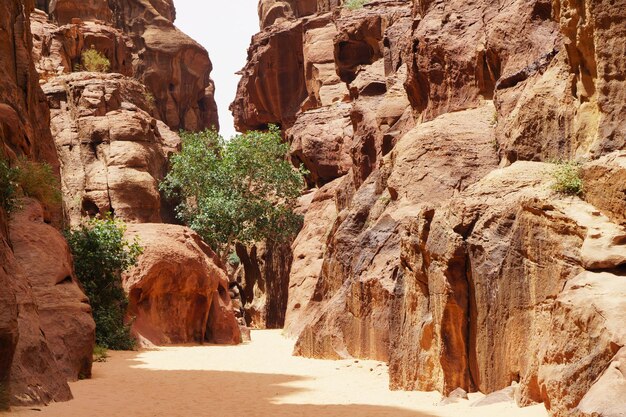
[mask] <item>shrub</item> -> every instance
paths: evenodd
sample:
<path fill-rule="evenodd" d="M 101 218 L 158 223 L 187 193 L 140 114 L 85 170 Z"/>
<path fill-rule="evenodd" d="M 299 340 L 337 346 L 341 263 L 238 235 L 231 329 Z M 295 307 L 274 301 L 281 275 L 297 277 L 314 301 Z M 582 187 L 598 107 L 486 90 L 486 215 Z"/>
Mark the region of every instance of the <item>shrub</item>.
<path fill-rule="evenodd" d="M 350 10 L 356 10 L 361 8 L 366 4 L 370 2 L 372 0 L 348 0 L 344 3 L 344 7 Z"/>
<path fill-rule="evenodd" d="M 239 265 L 241 262 L 239 257 L 236 252 L 231 252 L 228 256 L 227 260 L 229 265 L 235 266 Z"/>
<path fill-rule="evenodd" d="M 225 262 L 235 243 L 246 244 L 263 240 L 274 242 L 284 241 L 298 232 L 302 224 L 302 216 L 295 214 L 293 210 L 304 185 L 305 169 L 295 170 L 287 160 L 288 145 L 282 142 L 279 129 L 272 125 L 267 132 L 251 131 L 225 141 L 217 132 L 208 130 L 200 133 L 182 133 L 182 151 L 171 158 L 172 169 L 161 184 L 161 189 L 170 197 L 179 198 L 183 202 L 177 206 L 177 216 L 203 237 Z"/>
<path fill-rule="evenodd" d="M 82 64 L 82 68 L 87 71 L 94 72 L 108 72 L 110 68 L 110 61 L 101 53 L 95 49 L 93 45 L 90 49 L 83 51 L 81 55 Z"/>
<path fill-rule="evenodd" d="M 93 219 L 88 221 L 75 230 L 67 232 L 67 237 L 74 259 L 76 274 L 82 283 L 91 305 L 96 326 L 96 343 L 104 348 L 123 350 L 133 349 L 135 342 L 130 333 L 130 327 L 124 323 L 126 309 L 128 302 L 122 286 L 121 276 L 123 272 L 136 265 L 138 257 L 143 251 L 137 240 L 129 243 L 124 237 L 125 227 L 123 223 L 108 216 L 104 219 Z"/>
<path fill-rule="evenodd" d="M 96 362 L 105 362 L 108 357 L 108 349 L 102 346 L 96 344 L 94 347 L 93 354 L 93 361 Z"/>
<path fill-rule="evenodd" d="M 0 159 L 0 206 L 6 210 L 4 211 L 10 212 L 16 208 L 18 202 L 17 191 L 18 191 L 17 186 L 18 172 L 17 168 L 10 167 L 8 161 Z"/>
<path fill-rule="evenodd" d="M 583 191 L 583 182 L 580 176 L 580 164 L 576 162 L 566 161 L 555 162 L 555 166 L 551 173 L 554 180 L 552 187 L 554 190 L 562 194 L 571 195 L 580 195 Z"/>
<path fill-rule="evenodd" d="M 24 159 L 19 159 L 17 166 L 17 181 L 22 191 L 25 196 L 34 198 L 38 200 L 46 206 L 52 206 L 60 204 L 62 198 L 60 190 L 60 183 L 49 164 L 31 161 Z"/>
<path fill-rule="evenodd" d="M 154 107 L 156 102 L 155 99 L 154 95 L 150 92 L 146 90 L 145 92 L 144 90 L 144 98 L 148 106 L 152 108 Z"/>

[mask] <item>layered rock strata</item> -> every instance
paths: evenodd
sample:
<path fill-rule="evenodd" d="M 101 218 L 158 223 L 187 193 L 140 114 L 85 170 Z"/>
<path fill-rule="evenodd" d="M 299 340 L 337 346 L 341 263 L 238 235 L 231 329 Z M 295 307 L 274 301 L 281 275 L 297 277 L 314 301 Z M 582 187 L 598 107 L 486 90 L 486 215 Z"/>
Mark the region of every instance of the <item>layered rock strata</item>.
<path fill-rule="evenodd" d="M 322 358 L 363 357 L 390 361 L 390 385 L 396 389 L 438 390 L 447 395 L 456 389 L 492 393 L 511 386 L 519 406 L 542 401 L 553 415 L 619 415 L 625 378 L 619 369 L 626 332 L 616 328 L 626 310 L 619 295 L 626 287 L 622 276 L 626 258 L 624 219 L 624 109 L 623 85 L 626 6 L 623 2 L 477 2 L 371 1 L 359 10 L 348 10 L 336 2 L 296 2 L 264 0 L 258 3 L 262 31 L 252 39 L 237 96 L 231 107 L 237 127 L 244 130 L 279 124 L 291 146 L 292 161 L 309 169 L 304 227 L 292 245 L 293 258 L 284 258 L 290 273 L 284 332 L 297 339 L 295 353 Z M 553 191 L 555 159 L 584 161 L 579 172 L 585 193 L 567 198 Z M 621 395 L 602 398 L 601 390 Z"/>

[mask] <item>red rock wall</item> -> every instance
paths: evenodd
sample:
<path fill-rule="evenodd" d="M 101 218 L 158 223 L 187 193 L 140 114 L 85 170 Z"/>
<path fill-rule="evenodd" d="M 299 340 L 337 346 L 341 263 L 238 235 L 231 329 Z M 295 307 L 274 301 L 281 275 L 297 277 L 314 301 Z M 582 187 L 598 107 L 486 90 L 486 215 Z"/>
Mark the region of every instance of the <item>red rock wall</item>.
<path fill-rule="evenodd" d="M 217 109 L 214 98 L 214 84 L 210 77 L 212 64 L 205 49 L 174 26 L 175 10 L 172 0 L 95 1 L 57 0 L 47 0 L 39 5 L 41 9 L 48 12 L 56 24 L 48 24 L 39 36 L 45 46 L 41 52 L 42 61 L 39 66 L 46 71 L 58 74 L 72 72 L 82 50 L 93 46 L 107 56 L 112 64 L 112 71 L 132 76 L 144 84 L 154 99 L 159 118 L 175 131 L 181 129 L 196 131 L 214 127 L 219 128 Z"/>
<path fill-rule="evenodd" d="M 623 244 L 623 167 L 625 98 L 623 94 L 625 2 L 513 1 L 495 2 L 438 1 L 374 1 L 355 11 L 344 10 L 335 3 L 259 1 L 261 32 L 253 38 L 238 94 L 231 107 L 239 129 L 255 129 L 275 122 L 283 127 L 294 165 L 304 164 L 310 172 L 304 228 L 293 244 L 285 332 L 296 339 L 296 353 L 317 358 L 364 357 L 390 361 L 391 386 L 397 389 L 439 390 L 446 395 L 458 387 L 490 393 L 517 382 L 516 400 L 521 405 L 542 401 L 554 416 L 605 412 L 610 415 L 624 405 L 622 399 L 600 397 L 599 391 L 623 392 L 624 376 L 613 371 L 622 361 L 619 351 L 626 332 L 612 330 L 625 312 L 623 302 L 608 295 L 622 293 L 626 248 Z M 581 169 L 586 191 L 583 197 L 564 198 L 551 191 L 551 164 L 514 162 L 560 159 L 590 159 Z M 602 298 L 607 308 L 593 312 L 588 303 Z"/>
<path fill-rule="evenodd" d="M 61 0 L 44 1 L 12 0 L 0 4 L 0 76 L 0 155 L 12 162 L 18 157 L 49 163 L 61 177 L 63 196 L 63 217 L 60 207 L 43 207 L 35 200 L 23 200 L 22 207 L 9 215 L 0 208 L 0 306 L 0 406 L 41 404 L 72 399 L 67 381 L 90 376 L 95 328 L 88 301 L 76 281 L 67 244 L 55 226 L 79 224 L 82 217 L 113 211 L 117 217 L 132 223 L 172 221 L 172 210 L 161 200 L 157 186 L 167 170 L 167 156 L 178 148 L 180 138 L 168 127 L 195 130 L 218 125 L 207 51 L 173 27 L 175 12 L 171 1 L 116 2 Z M 171 238 L 166 252 L 185 254 L 177 265 L 174 259 L 160 269 L 150 263 L 162 253 L 146 238 L 147 253 L 133 273 L 138 282 L 127 288 L 132 297 L 130 309 L 144 333 L 137 332 L 144 341 L 155 343 L 184 343 L 189 342 L 240 343 L 241 336 L 231 303 L 225 274 L 204 243 L 187 228 L 152 223 L 149 227 L 161 239 L 170 231 Z M 111 61 L 111 74 L 86 73 L 79 68 L 82 50 L 93 46 Z M 190 259 L 200 259 L 201 266 L 194 277 L 186 273 Z M 174 318 L 169 309 L 180 311 L 182 316 Z M 185 270 L 186 282 L 174 269 Z"/>
<path fill-rule="evenodd" d="M 0 254 L 2 261 L 0 295 L 3 304 L 0 322 L 0 349 L 2 353 L 0 368 L 0 405 L 13 404 L 31 404 L 65 400 L 72 397 L 66 381 L 90 375 L 92 350 L 94 341 L 94 326 L 89 306 L 74 277 L 69 251 L 61 233 L 48 223 L 60 223 L 60 214 L 51 206 L 44 211 L 37 201 L 22 201 L 24 208 L 10 216 L 1 209 L 0 220 L 1 239 Z M 42 92 L 31 52 L 32 42 L 28 15 L 33 9 L 33 2 L 12 0 L 0 4 L 1 46 L 2 64 L 0 68 L 0 142 L 2 158 L 13 162 L 17 156 L 48 163 L 57 171 L 59 164 L 49 126 L 49 111 Z"/>

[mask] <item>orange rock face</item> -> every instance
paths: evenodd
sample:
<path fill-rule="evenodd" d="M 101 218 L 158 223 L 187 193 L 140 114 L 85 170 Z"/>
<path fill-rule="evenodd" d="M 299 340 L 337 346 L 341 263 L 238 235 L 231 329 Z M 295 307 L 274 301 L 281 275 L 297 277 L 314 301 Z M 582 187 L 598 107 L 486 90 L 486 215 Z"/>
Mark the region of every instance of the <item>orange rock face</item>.
<path fill-rule="evenodd" d="M 66 382 L 90 373 L 94 326 L 85 297 L 74 279 L 68 248 L 59 232 L 44 221 L 44 212 L 37 202 L 24 202 L 25 210 L 14 213 L 11 218 L 0 208 L 0 301 L 2 305 L 0 316 L 0 409 L 9 404 L 36 404 L 70 399 L 72 395 Z M 12 160 L 17 156 L 48 163 L 57 171 L 59 165 L 49 126 L 49 112 L 44 100 L 31 52 L 32 40 L 28 17 L 34 5 L 30 2 L 12 0 L 0 3 L 0 54 L 2 58 L 0 68 L 0 152 L 1 158 Z M 59 211 L 47 206 L 45 213 L 46 221 L 58 223 L 61 217 Z"/>
<path fill-rule="evenodd" d="M 217 109 L 214 98 L 214 84 L 210 77 L 212 64 L 205 49 L 174 26 L 175 10 L 172 0 L 142 0 L 105 2 L 101 1 L 46 0 L 40 2 L 39 7 L 51 15 L 60 26 L 42 23 L 42 15 L 35 15 L 37 40 L 43 44 L 40 67 L 45 72 L 71 72 L 82 51 L 92 45 L 111 60 L 112 71 L 132 76 L 145 85 L 155 102 L 159 118 L 175 131 L 182 129 L 195 131 L 213 127 L 219 128 Z"/>
<path fill-rule="evenodd" d="M 333 2 L 298 2 L 263 0 L 258 3 L 262 32 L 253 38 L 236 101 L 231 106 L 239 129 L 261 128 L 272 122 L 281 125 L 291 146 L 291 161 L 310 170 L 304 227 L 292 245 L 285 333 L 297 339 L 295 353 L 315 357 L 366 357 L 390 361 L 390 385 L 397 389 L 439 390 L 446 395 L 458 388 L 469 391 L 513 393 L 519 406 L 542 401 L 553 415 L 621 415 L 624 393 L 622 341 L 626 332 L 612 327 L 623 320 L 623 269 L 626 259 L 624 220 L 624 96 L 616 92 L 623 88 L 624 2 L 490 2 L 374 1 L 352 12 Z M 585 191 L 583 197 L 563 197 L 552 191 L 554 165 L 532 161 L 584 159 L 580 173 Z"/>
<path fill-rule="evenodd" d="M 147 90 L 135 80 L 116 74 L 102 74 L 81 72 L 55 77 L 43 85 L 51 111 L 51 128 L 62 165 L 63 187 L 66 214 L 72 225 L 80 223 L 81 216 L 101 214 L 111 212 L 121 219 L 131 222 L 161 222 L 161 200 L 158 189 L 158 183 L 165 175 L 167 156 L 178 147 L 180 139 L 166 125 L 150 115 L 155 110 L 147 98 Z"/>
<path fill-rule="evenodd" d="M 126 273 L 123 281 L 124 287 L 129 295 L 129 305 L 128 312 L 133 324 L 132 330 L 139 338 L 140 342 L 156 345 L 205 342 L 225 344 L 236 344 L 241 342 L 241 336 L 228 292 L 228 279 L 225 272 L 216 264 L 217 260 L 215 255 L 194 231 L 181 226 L 156 224 L 139 224 L 129 226 L 127 233 L 129 240 L 137 237 L 145 252 L 139 257 L 138 265 Z"/>
<path fill-rule="evenodd" d="M 20 331 L 12 374 L 12 389 L 21 404 L 46 402 L 71 398 L 65 380 L 74 381 L 91 376 L 92 353 L 95 342 L 95 327 L 87 297 L 83 293 L 74 274 L 69 249 L 62 235 L 55 229 L 44 222 L 42 208 L 38 203 L 30 201 L 20 212 L 13 215 L 10 224 L 10 237 L 16 262 L 20 267 L 29 289 L 22 287 L 17 296 L 19 306 L 18 327 Z M 40 354 L 44 358 L 49 355 L 48 364 L 37 359 Z M 48 347 L 49 351 L 42 349 L 42 345 Z"/>

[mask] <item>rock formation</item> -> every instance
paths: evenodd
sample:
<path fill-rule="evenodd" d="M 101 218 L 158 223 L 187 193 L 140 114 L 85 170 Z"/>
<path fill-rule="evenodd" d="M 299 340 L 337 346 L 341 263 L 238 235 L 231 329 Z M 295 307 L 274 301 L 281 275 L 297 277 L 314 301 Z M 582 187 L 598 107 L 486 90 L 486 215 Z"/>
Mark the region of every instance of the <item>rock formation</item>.
<path fill-rule="evenodd" d="M 167 156 L 179 146 L 180 140 L 165 124 L 150 115 L 151 104 L 147 99 L 147 90 L 135 80 L 116 74 L 105 74 L 80 72 L 55 77 L 42 85 L 51 110 L 51 127 L 61 163 L 65 211 L 71 225 L 78 224 L 83 216 L 103 215 L 109 211 L 125 221 L 138 222 L 161 222 L 161 200 L 158 189 L 158 183 L 166 174 Z"/>
<path fill-rule="evenodd" d="M 182 129 L 195 131 L 213 127 L 218 128 L 217 109 L 214 98 L 214 84 L 210 77 L 212 66 L 206 50 L 174 26 L 175 12 L 173 0 L 92 1 L 60 0 L 40 0 L 37 7 L 49 14 L 55 23 L 46 22 L 41 12 L 33 16 L 37 44 L 41 45 L 41 50 L 35 54 L 40 60 L 39 67 L 43 72 L 43 76 L 70 73 L 79 62 L 81 51 L 92 46 L 108 58 L 113 72 L 132 76 L 144 85 L 155 106 L 159 118 L 175 131 Z"/>
<path fill-rule="evenodd" d="M 396 389 L 440 390 L 445 396 L 457 389 L 492 393 L 512 386 L 518 405 L 543 402 L 552 415 L 618 415 L 624 407 L 623 345 L 626 332 L 618 327 L 626 311 L 620 296 L 626 289 L 622 271 L 626 264 L 624 166 L 626 100 L 624 94 L 626 3 L 606 1 L 552 2 L 545 0 L 493 2 L 375 0 L 356 10 L 348 10 L 336 2 L 299 2 L 263 0 L 258 3 L 261 32 L 253 37 L 236 99 L 231 106 L 237 128 L 245 130 L 279 124 L 291 146 L 292 161 L 309 169 L 309 190 L 303 199 L 304 227 L 292 245 L 292 256 L 283 256 L 284 270 L 290 270 L 288 300 L 274 304 L 286 305 L 285 333 L 297 339 L 295 353 L 320 358 L 362 357 L 390 361 L 390 385 Z M 584 194 L 568 197 L 552 191 L 554 159 L 583 160 L 580 170 Z"/>
<path fill-rule="evenodd" d="M 129 226 L 126 235 L 130 241 L 137 237 L 144 250 L 138 261 L 138 265 L 126 273 L 123 280 L 125 289 L 129 295 L 129 306 L 128 313 L 132 318 L 132 331 L 139 336 L 140 342 L 147 342 L 154 345 L 209 342 L 223 344 L 236 344 L 241 342 L 241 337 L 228 292 L 228 277 L 219 264 L 218 258 L 196 233 L 182 226 L 157 224 L 136 224 Z"/>
<path fill-rule="evenodd" d="M 37 201 L 22 201 L 23 208 L 19 213 L 10 215 L 0 208 L 0 256 L 2 267 L 0 271 L 2 312 L 0 318 L 0 408 L 10 404 L 31 404 L 70 399 L 72 395 L 66 382 L 91 374 L 91 355 L 94 339 L 94 324 L 84 295 L 76 283 L 68 248 L 60 233 L 47 222 L 59 223 L 61 216 L 57 209 L 47 206 L 45 212 Z M 17 157 L 48 163 L 57 171 L 59 165 L 49 126 L 49 114 L 34 65 L 29 17 L 34 5 L 28 1 L 11 0 L 0 4 L 0 40 L 2 61 L 0 83 L 0 157 L 13 161 Z"/>
<path fill-rule="evenodd" d="M 159 224 L 173 220 L 172 209 L 159 196 L 158 183 L 166 173 L 168 156 L 179 148 L 180 138 L 171 129 L 198 130 L 218 125 L 208 52 L 173 26 L 175 11 L 172 1 L 136 0 L 132 1 L 10 0 L 0 4 L 0 75 L 0 157 L 12 164 L 18 158 L 48 163 L 61 179 L 64 206 L 44 206 L 32 199 L 21 200 L 21 207 L 10 214 L 0 207 L 0 408 L 15 405 L 45 404 L 72 398 L 67 381 L 90 377 L 95 328 L 89 304 L 74 274 L 68 247 L 58 228 L 78 225 L 82 218 L 111 212 L 128 223 L 151 223 L 133 225 L 132 234 L 144 239 L 145 252 L 138 267 L 128 273 L 126 282 L 131 301 L 129 315 L 137 318 L 134 327 L 141 339 L 155 344 L 196 342 L 239 343 L 242 336 L 231 304 L 225 272 L 199 237 L 185 227 Z M 93 48 L 109 60 L 111 73 L 85 72 L 82 53 Z M 190 264 L 196 267 L 190 275 Z"/>

